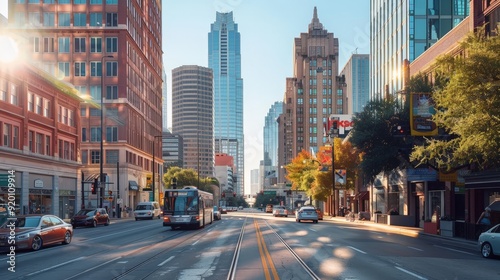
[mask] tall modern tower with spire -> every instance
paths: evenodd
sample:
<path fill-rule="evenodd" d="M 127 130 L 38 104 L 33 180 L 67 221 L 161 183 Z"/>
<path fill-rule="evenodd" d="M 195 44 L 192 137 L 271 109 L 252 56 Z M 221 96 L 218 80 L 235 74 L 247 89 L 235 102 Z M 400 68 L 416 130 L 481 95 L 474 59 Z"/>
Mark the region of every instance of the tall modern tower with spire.
<path fill-rule="evenodd" d="M 214 85 L 214 129 L 215 153 L 225 153 L 233 156 L 236 167 L 235 173 L 235 190 L 239 195 L 243 194 L 244 186 L 244 146 L 243 123 L 243 81 L 241 74 L 240 34 L 238 31 L 238 26 L 234 21 L 232 12 L 224 13 L 216 12 L 216 21 L 211 25 L 211 29 L 208 35 L 208 65 L 213 71 Z"/>

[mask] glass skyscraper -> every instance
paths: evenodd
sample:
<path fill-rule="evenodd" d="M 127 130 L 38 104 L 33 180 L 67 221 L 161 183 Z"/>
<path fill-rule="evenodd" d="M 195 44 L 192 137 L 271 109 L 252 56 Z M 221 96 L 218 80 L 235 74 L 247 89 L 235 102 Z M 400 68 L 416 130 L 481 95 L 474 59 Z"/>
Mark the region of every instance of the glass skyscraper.
<path fill-rule="evenodd" d="M 392 1 L 382 0 L 374 0 L 370 2 L 371 32 L 371 55 L 370 92 L 372 99 L 382 98 L 387 94 L 394 94 L 403 89 L 403 60 L 413 61 L 427 49 L 435 43 L 454 27 L 458 25 L 469 13 L 468 0 L 430 0 L 426 1 L 416 0 L 397 0 Z"/>
<path fill-rule="evenodd" d="M 215 153 L 226 153 L 233 156 L 236 167 L 235 173 L 235 189 L 237 194 L 242 195 L 244 188 L 244 146 L 243 123 L 243 81 L 241 74 L 240 34 L 238 31 L 238 26 L 234 21 L 232 12 L 224 13 L 216 12 L 216 20 L 211 26 L 211 30 L 208 35 L 208 67 L 213 70 L 214 104 L 214 129 Z"/>
<path fill-rule="evenodd" d="M 263 130 L 263 140 L 264 164 L 264 170 L 266 173 L 274 171 L 276 177 L 278 173 L 278 145 L 279 125 L 277 121 L 278 117 L 283 113 L 283 102 L 277 100 L 271 107 L 268 112 L 265 118 L 265 122 Z"/>

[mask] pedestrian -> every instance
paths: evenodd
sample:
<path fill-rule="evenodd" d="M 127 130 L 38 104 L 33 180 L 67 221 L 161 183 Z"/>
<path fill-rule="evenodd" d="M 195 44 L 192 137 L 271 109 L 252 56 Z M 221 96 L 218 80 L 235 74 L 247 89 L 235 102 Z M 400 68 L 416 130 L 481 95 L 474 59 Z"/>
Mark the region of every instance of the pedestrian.
<path fill-rule="evenodd" d="M 487 225 L 487 226 L 491 225 L 491 221 L 490 219 L 491 213 L 491 209 L 488 207 L 487 206 L 480 216 L 476 224 L 481 225 Z"/>
<path fill-rule="evenodd" d="M 116 212 L 115 206 L 113 206 L 112 209 L 112 217 L 115 218 Z"/>

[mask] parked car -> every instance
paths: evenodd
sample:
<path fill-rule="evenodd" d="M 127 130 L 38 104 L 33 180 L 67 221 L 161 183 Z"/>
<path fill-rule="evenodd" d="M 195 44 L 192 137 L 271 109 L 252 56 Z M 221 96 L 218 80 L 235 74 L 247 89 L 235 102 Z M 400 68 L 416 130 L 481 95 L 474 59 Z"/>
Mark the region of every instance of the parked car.
<path fill-rule="evenodd" d="M 238 209 L 239 210 L 244 210 L 243 206 L 239 206 Z"/>
<path fill-rule="evenodd" d="M 161 210 L 158 202 L 141 202 L 139 203 L 138 203 L 134 211 L 134 216 L 136 221 L 140 219 L 150 219 L 152 220 L 156 216 L 159 220 L 161 217 Z"/>
<path fill-rule="evenodd" d="M 310 220 L 314 222 L 312 223 L 318 223 L 318 215 L 316 211 L 315 207 L 311 206 L 302 206 L 298 211 L 297 210 L 295 215 L 296 217 L 296 221 L 300 223 L 301 221 L 306 220 Z"/>
<path fill-rule="evenodd" d="M 316 208 L 316 211 L 318 215 L 318 218 L 319 220 L 323 220 L 323 217 L 324 215 L 322 210 L 318 208 Z"/>
<path fill-rule="evenodd" d="M 15 227 L 15 245 L 17 249 L 29 249 L 36 251 L 40 249 L 44 246 L 57 243 L 68 244 L 71 242 L 73 234 L 73 229 L 72 225 L 65 222 L 57 216 L 52 215 L 34 214 L 17 216 L 15 221 L 8 221 L 1 226 L 0 231 L 0 247 L 4 248 L 5 247 L 9 248 L 13 245 L 8 242 L 11 230 Z"/>
<path fill-rule="evenodd" d="M 478 240 L 478 243 L 481 254 L 484 258 L 490 258 L 495 255 L 500 256 L 500 223 L 485 232 L 481 233 Z"/>
<path fill-rule="evenodd" d="M 214 220 L 221 220 L 221 212 L 219 210 L 218 206 L 213 206 L 213 210 Z"/>
<path fill-rule="evenodd" d="M 107 226 L 110 224 L 109 216 L 105 208 L 95 208 L 91 209 L 83 209 L 81 210 L 71 218 L 71 225 L 75 228 L 79 226 L 90 226 L 95 227 L 101 224 Z"/>
<path fill-rule="evenodd" d="M 288 217 L 288 210 L 283 206 L 274 206 L 273 209 L 273 216 L 276 217 Z"/>
<path fill-rule="evenodd" d="M 271 204 L 267 204 L 266 207 L 266 213 L 273 213 L 273 205 Z"/>

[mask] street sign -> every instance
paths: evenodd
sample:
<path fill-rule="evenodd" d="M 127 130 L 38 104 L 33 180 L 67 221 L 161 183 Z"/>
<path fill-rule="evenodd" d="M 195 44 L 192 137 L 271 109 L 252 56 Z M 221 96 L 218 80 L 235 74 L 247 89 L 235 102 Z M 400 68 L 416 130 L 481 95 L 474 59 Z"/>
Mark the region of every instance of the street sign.
<path fill-rule="evenodd" d="M 276 195 L 276 191 L 264 191 L 264 195 Z"/>

